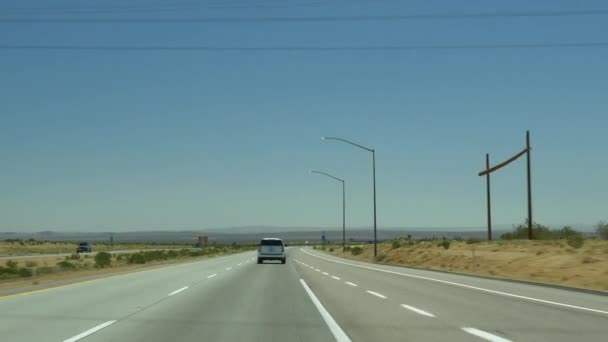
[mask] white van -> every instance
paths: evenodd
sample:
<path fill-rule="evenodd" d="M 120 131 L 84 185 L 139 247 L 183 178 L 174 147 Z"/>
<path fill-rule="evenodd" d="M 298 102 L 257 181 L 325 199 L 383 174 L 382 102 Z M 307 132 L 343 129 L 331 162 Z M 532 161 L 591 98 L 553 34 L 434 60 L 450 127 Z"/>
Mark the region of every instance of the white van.
<path fill-rule="evenodd" d="M 286 259 L 285 248 L 282 240 L 278 238 L 266 238 L 262 239 L 258 248 L 257 263 L 260 264 L 265 260 L 280 260 L 282 264 L 286 264 Z"/>

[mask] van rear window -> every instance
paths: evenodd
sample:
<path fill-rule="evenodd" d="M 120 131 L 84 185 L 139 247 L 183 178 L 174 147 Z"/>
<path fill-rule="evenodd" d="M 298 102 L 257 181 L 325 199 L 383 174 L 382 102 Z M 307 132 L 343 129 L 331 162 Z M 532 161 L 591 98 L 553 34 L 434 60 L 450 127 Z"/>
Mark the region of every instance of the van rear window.
<path fill-rule="evenodd" d="M 282 246 L 282 242 L 279 240 L 262 240 L 261 243 L 261 245 L 266 246 Z"/>

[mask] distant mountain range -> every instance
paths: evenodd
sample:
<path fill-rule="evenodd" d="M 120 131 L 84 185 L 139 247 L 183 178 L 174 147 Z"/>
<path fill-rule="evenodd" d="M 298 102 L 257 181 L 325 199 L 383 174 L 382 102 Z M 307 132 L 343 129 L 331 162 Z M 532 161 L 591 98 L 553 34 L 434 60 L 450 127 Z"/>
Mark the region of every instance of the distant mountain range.
<path fill-rule="evenodd" d="M 197 230 L 173 230 L 114 232 L 90 232 L 52 231 L 30 232 L 0 232 L 0 240 L 11 239 L 34 239 L 40 241 L 74 241 L 109 242 L 111 238 L 117 243 L 123 242 L 166 243 L 194 243 L 198 236 L 208 236 L 210 242 L 225 243 L 254 243 L 265 237 L 273 236 L 280 237 L 289 241 L 320 241 L 323 235 L 329 240 L 338 241 L 342 239 L 342 227 L 288 227 L 266 226 L 245 226 Z M 471 237 L 482 239 L 486 237 L 486 227 L 421 228 L 410 228 L 380 227 L 377 232 L 379 240 L 388 240 L 411 235 L 414 239 L 427 238 L 455 238 L 459 237 L 465 239 Z M 356 227 L 352 228 L 347 227 L 346 236 L 348 240 L 357 241 L 373 241 L 373 230 L 369 228 Z M 498 237 L 504 233 L 512 230 L 512 225 L 498 225 L 493 228 L 493 236 Z M 593 225 L 570 225 L 576 229 L 587 233 L 593 231 Z M 552 227 L 559 228 L 562 226 Z"/>

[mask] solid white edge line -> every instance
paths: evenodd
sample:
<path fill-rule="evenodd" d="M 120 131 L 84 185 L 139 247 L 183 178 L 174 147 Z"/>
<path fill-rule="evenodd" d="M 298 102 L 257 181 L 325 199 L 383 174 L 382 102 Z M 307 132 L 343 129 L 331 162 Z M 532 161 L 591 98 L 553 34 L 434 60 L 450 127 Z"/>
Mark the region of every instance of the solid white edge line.
<path fill-rule="evenodd" d="M 214 277 L 218 274 L 213 274 L 207 277 L 209 279 Z"/>
<path fill-rule="evenodd" d="M 311 299 L 313 303 L 325 321 L 327 325 L 337 342 L 350 342 L 350 339 L 325 308 L 303 279 L 300 279 L 300 282 Z"/>
<path fill-rule="evenodd" d="M 350 282 L 344 282 L 347 284 L 354 287 L 357 287 L 358 285 L 354 283 Z"/>
<path fill-rule="evenodd" d="M 409 274 L 393 271 L 360 265 L 329 259 L 313 254 L 301 249 L 301 251 L 314 257 L 336 263 L 382 272 L 398 275 L 419 279 L 427 280 L 450 285 L 476 290 L 516 298 L 537 302 L 570 308 L 587 311 L 605 314 L 608 314 L 608 311 L 584 307 L 541 299 L 530 297 L 494 290 L 448 281 L 428 277 Z"/>
<path fill-rule="evenodd" d="M 172 296 L 181 292 L 189 288 L 190 287 L 186 286 L 184 287 L 183 287 L 179 289 L 168 294 L 168 296 Z"/>
<path fill-rule="evenodd" d="M 366 292 L 370 294 L 378 297 L 384 299 L 388 298 L 387 297 L 379 293 L 373 291 L 367 290 Z"/>
<path fill-rule="evenodd" d="M 65 340 L 62 342 L 73 342 L 77 341 L 94 333 L 117 322 L 117 320 L 113 320 L 101 324 L 82 333 Z"/>
<path fill-rule="evenodd" d="M 469 327 L 463 327 L 462 330 L 468 333 L 489 341 L 494 342 L 511 342 L 510 340 L 503 338 L 475 328 Z"/>
<path fill-rule="evenodd" d="M 332 276 L 330 277 L 336 280 L 340 280 L 340 278 L 336 276 Z"/>
<path fill-rule="evenodd" d="M 404 304 L 402 304 L 400 305 L 406 309 L 407 309 L 422 315 L 430 317 L 436 317 L 436 316 L 430 313 L 420 309 Z"/>

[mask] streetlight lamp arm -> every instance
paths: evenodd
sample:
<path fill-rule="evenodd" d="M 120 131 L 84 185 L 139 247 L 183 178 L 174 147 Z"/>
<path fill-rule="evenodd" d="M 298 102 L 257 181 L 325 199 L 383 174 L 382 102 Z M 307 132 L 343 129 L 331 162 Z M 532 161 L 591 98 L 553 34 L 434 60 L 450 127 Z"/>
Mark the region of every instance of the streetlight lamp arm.
<path fill-rule="evenodd" d="M 310 173 L 314 173 L 321 174 L 334 179 L 336 180 L 344 183 L 344 180 L 337 177 L 331 175 L 327 173 L 319 171 L 311 170 Z"/>
<path fill-rule="evenodd" d="M 366 147 L 350 141 L 342 138 L 332 137 L 322 137 L 323 140 L 335 140 L 344 142 L 360 148 L 366 150 L 370 152 L 374 152 L 374 149 Z"/>

